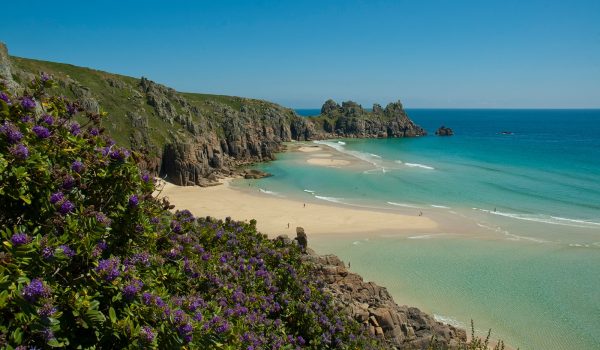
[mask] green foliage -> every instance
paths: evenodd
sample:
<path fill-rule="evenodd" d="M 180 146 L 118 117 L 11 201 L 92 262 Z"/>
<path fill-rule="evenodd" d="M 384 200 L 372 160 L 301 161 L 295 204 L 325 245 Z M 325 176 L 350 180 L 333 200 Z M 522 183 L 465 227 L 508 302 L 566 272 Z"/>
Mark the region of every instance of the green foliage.
<path fill-rule="evenodd" d="M 48 76 L 42 75 L 31 83 L 22 96 L 11 96 L 2 91 L 0 98 L 0 348 L 62 347 L 88 349 L 96 348 L 293 349 L 361 349 L 378 348 L 361 327 L 337 308 L 321 282 L 314 280 L 297 247 L 271 240 L 256 231 L 255 220 L 249 223 L 193 217 L 189 211 L 171 212 L 172 206 L 154 197 L 154 180 L 135 165 L 143 156 L 119 147 L 102 132 L 101 121 L 109 116 L 86 113 L 77 104 L 60 97 L 45 95 L 58 88 Z"/>

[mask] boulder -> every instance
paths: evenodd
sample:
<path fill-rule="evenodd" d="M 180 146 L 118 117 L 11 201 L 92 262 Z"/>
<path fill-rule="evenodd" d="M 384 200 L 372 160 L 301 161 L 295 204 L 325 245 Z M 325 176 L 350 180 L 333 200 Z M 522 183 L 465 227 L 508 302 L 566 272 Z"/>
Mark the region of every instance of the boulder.
<path fill-rule="evenodd" d="M 436 130 L 435 134 L 439 136 L 450 136 L 454 135 L 454 133 L 452 129 L 444 126 L 442 126 Z"/>

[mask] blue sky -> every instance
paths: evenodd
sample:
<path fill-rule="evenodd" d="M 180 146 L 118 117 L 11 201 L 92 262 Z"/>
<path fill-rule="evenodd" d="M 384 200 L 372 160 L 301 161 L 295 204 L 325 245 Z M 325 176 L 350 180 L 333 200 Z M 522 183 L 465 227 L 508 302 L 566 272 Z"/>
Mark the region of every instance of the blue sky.
<path fill-rule="evenodd" d="M 351 99 L 369 107 L 374 101 L 383 104 L 400 99 L 407 108 L 433 107 L 508 108 L 600 108 L 600 1 L 512 1 L 400 1 L 226 1 L 108 1 L 11 1 L 4 4 L 0 24 L 0 41 L 4 41 L 13 55 L 75 64 L 137 77 L 144 76 L 182 91 L 214 93 L 260 98 L 299 108 L 319 107 L 327 97 L 339 101 Z"/>

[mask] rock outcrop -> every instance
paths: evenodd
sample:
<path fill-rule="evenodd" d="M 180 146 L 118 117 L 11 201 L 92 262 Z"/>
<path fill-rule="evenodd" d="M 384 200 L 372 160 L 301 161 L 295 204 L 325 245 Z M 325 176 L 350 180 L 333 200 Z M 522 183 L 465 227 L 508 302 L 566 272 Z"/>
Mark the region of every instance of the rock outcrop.
<path fill-rule="evenodd" d="M 436 130 L 435 134 L 439 136 L 450 136 L 454 135 L 454 133 L 452 129 L 444 126 L 442 126 Z"/>
<path fill-rule="evenodd" d="M 374 104 L 372 112 L 364 110 L 362 106 L 352 101 L 343 102 L 341 106 L 332 100 L 327 100 L 321 109 L 321 118 L 324 119 L 322 131 L 329 138 L 341 137 L 350 138 L 354 137 L 367 138 L 408 137 L 422 136 L 427 134 L 426 131 L 414 123 L 408 116 L 404 110 L 400 101 L 388 104 L 384 110 L 379 104 Z M 332 127 L 329 131 L 327 126 Z"/>
<path fill-rule="evenodd" d="M 348 271 L 344 263 L 336 255 L 328 255 L 320 256 L 313 253 L 304 256 L 306 260 L 313 264 L 318 277 L 326 283 L 329 290 L 334 295 L 334 300 L 359 322 L 365 325 L 371 334 L 383 340 L 392 349 L 428 349 L 433 339 L 438 348 L 449 349 L 457 349 L 461 343 L 466 343 L 466 331 L 437 321 L 431 316 L 413 307 L 397 305 L 386 289 L 372 282 L 365 282 L 360 275 Z"/>
<path fill-rule="evenodd" d="M 0 41 L 0 78 L 6 86 L 11 92 L 15 92 L 18 86 L 18 85 L 13 79 L 12 72 L 11 63 L 6 45 Z"/>

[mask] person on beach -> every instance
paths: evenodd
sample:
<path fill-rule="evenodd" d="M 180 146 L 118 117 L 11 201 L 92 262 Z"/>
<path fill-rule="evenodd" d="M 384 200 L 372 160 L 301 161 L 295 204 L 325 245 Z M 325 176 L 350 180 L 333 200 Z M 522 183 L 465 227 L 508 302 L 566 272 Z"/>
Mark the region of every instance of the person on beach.
<path fill-rule="evenodd" d="M 419 213 L 419 216 L 422 216 L 423 214 L 421 210 Z"/>
<path fill-rule="evenodd" d="M 288 223 L 287 226 L 288 230 L 290 227 L 290 223 Z"/>
<path fill-rule="evenodd" d="M 303 205 L 304 209 L 306 206 L 305 202 Z"/>

